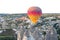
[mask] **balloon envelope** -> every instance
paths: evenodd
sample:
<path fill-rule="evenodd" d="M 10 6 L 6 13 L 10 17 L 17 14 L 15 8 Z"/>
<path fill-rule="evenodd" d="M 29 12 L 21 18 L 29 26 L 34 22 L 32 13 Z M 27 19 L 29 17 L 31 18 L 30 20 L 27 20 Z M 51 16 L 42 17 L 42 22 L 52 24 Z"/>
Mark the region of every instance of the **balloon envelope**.
<path fill-rule="evenodd" d="M 38 7 L 30 7 L 28 10 L 28 16 L 32 22 L 32 23 L 36 24 L 34 23 L 37 23 L 37 20 L 41 17 L 42 13 L 42 10 Z"/>

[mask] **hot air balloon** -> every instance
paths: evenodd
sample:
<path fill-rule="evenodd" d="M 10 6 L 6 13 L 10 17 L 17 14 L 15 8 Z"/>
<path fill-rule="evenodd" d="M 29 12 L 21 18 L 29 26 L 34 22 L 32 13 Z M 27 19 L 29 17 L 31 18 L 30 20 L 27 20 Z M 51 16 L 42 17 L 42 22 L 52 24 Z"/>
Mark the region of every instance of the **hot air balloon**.
<path fill-rule="evenodd" d="M 40 18 L 42 14 L 42 10 L 38 7 L 31 7 L 28 9 L 28 13 L 27 14 L 30 19 L 32 22 L 33 23 L 35 24 L 35 22 L 36 24 L 39 18 Z"/>

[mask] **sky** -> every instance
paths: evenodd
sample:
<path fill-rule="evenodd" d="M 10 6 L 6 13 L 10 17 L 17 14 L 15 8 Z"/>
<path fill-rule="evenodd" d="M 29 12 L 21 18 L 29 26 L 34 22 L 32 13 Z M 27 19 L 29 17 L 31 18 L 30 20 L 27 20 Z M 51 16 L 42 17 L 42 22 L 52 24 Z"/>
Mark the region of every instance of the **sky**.
<path fill-rule="evenodd" d="M 11 14 L 14 13 L 12 14 L 17 13 L 27 13 L 28 8 L 33 6 L 37 6 L 41 8 L 43 13 L 60 13 L 60 0 L 0 0 L 0 13 L 7 13 Z"/>

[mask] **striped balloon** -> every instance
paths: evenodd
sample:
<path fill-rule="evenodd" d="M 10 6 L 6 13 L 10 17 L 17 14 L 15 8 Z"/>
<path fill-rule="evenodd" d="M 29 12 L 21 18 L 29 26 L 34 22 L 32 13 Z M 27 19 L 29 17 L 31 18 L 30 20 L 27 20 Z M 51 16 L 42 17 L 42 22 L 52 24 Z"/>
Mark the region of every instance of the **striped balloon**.
<path fill-rule="evenodd" d="M 41 17 L 42 13 L 42 10 L 38 7 L 30 7 L 28 10 L 28 14 L 27 12 L 28 16 L 32 22 L 32 23 L 36 24 L 34 23 L 37 23 L 37 20 Z"/>

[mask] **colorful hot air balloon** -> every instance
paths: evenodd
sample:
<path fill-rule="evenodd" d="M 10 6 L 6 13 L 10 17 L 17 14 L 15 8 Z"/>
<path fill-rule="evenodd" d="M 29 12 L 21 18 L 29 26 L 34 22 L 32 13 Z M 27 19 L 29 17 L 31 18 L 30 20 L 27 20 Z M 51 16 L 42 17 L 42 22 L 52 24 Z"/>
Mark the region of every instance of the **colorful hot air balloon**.
<path fill-rule="evenodd" d="M 28 14 L 27 12 L 28 16 L 32 22 L 33 23 L 35 24 L 35 22 L 36 24 L 39 18 L 40 18 L 42 14 L 42 10 L 38 7 L 30 7 L 28 10 Z"/>

